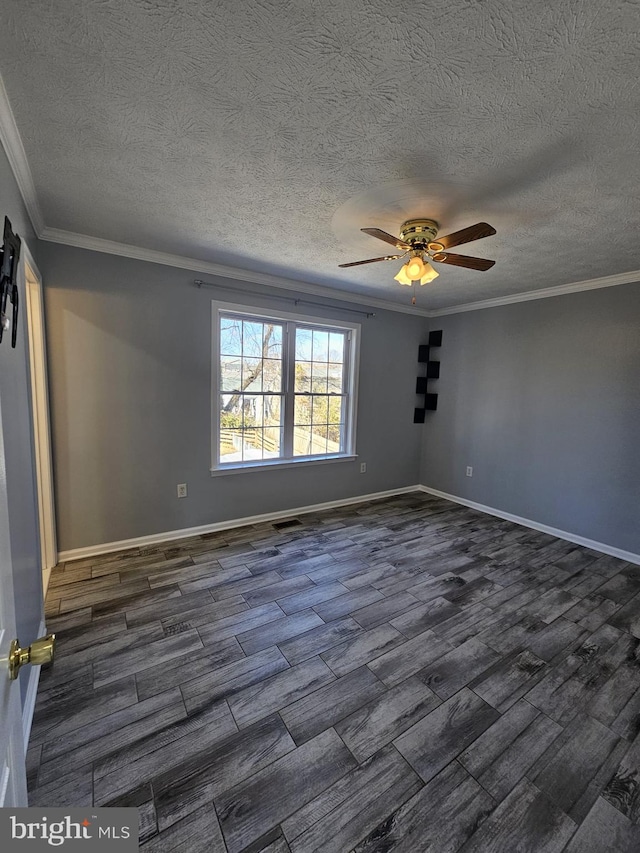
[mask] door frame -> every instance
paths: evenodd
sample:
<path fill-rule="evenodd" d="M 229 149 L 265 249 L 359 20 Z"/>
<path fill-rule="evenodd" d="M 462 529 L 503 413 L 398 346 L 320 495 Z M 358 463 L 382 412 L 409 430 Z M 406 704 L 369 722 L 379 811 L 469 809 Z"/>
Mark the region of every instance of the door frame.
<path fill-rule="evenodd" d="M 43 587 L 45 596 L 50 570 L 56 565 L 58 557 L 57 547 L 49 401 L 44 302 L 44 293 L 41 275 L 27 246 L 23 244 L 23 273 L 24 277 L 32 410 L 34 429 L 34 458 L 36 474 L 40 536 L 41 567 L 43 572 Z"/>

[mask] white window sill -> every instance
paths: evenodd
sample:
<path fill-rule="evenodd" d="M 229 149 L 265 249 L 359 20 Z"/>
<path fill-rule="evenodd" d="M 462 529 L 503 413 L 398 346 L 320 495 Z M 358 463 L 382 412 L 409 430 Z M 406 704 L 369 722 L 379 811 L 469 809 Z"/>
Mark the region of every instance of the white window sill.
<path fill-rule="evenodd" d="M 340 454 L 342 455 L 303 457 L 294 459 L 280 460 L 261 460 L 254 462 L 248 462 L 236 464 L 230 464 L 210 469 L 211 477 L 254 471 L 261 471 L 288 468 L 318 464 L 355 461 L 358 457 L 353 454 Z"/>

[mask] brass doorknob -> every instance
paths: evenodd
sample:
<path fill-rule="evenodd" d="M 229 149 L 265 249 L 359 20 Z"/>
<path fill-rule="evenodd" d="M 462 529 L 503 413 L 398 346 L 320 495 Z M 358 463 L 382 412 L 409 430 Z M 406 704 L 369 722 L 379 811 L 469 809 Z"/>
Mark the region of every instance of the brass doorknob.
<path fill-rule="evenodd" d="M 49 634 L 49 635 L 39 638 L 26 648 L 21 648 L 18 639 L 12 641 L 9 654 L 9 673 L 10 679 L 15 680 L 22 665 L 29 663 L 35 665 L 44 665 L 53 663 L 55 650 L 56 634 Z"/>

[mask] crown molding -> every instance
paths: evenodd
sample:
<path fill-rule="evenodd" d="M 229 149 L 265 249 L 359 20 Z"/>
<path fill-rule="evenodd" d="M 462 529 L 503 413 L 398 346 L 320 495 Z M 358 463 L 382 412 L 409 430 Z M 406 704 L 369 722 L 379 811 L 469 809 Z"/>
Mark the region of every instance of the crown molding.
<path fill-rule="evenodd" d="M 234 280 L 323 297 L 331 300 L 430 318 L 438 317 L 570 294 L 595 289 L 640 282 L 640 270 L 633 271 L 500 297 L 433 310 L 401 304 L 373 297 L 358 296 L 341 290 L 269 274 L 252 271 L 143 248 L 54 228 L 44 227 L 39 235 L 42 240 L 179 268 Z"/>
<path fill-rule="evenodd" d="M 229 279 L 313 295 L 336 301 L 341 301 L 362 306 L 426 317 L 430 315 L 426 309 L 400 304 L 377 298 L 353 294 L 334 288 L 326 287 L 275 275 L 242 269 L 130 245 L 49 227 L 45 227 L 39 236 L 43 240 L 93 251 L 117 255 L 134 259 L 222 277 Z"/>
<path fill-rule="evenodd" d="M 338 288 L 327 287 L 271 274 L 256 272 L 144 248 L 45 226 L 39 205 L 32 175 L 3 81 L 0 76 L 0 138 L 37 237 L 42 240 L 129 258 L 265 286 L 318 296 L 330 300 L 429 318 L 444 316 L 568 294 L 640 281 L 640 270 L 505 296 L 433 310 L 398 303 L 388 300 L 349 293 Z"/>
<path fill-rule="evenodd" d="M 436 317 L 496 307 L 504 305 L 554 297 L 584 291 L 632 283 L 640 282 L 640 270 L 636 270 L 588 280 L 582 281 L 490 299 L 429 311 L 429 317 Z"/>
<path fill-rule="evenodd" d="M 23 145 L 8 98 L 7 91 L 0 76 L 0 141 L 3 146 L 36 235 L 40 237 L 44 229 L 44 222 L 37 198 L 34 182 Z"/>

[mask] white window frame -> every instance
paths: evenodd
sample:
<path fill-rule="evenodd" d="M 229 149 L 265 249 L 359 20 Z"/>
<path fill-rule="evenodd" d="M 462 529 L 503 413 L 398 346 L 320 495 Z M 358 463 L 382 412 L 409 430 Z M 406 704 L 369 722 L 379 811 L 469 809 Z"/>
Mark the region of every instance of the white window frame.
<path fill-rule="evenodd" d="M 212 476 L 223 474 L 323 463 L 355 460 L 357 455 L 355 450 L 360 336 L 361 326 L 356 323 L 282 311 L 269 311 L 245 305 L 222 302 L 212 300 L 212 307 L 211 436 L 211 464 L 210 471 Z M 290 368 L 283 378 L 284 418 L 284 431 L 293 433 L 293 406 L 294 390 L 290 387 L 295 359 L 295 335 L 290 333 L 290 323 L 328 331 L 338 330 L 347 332 L 347 351 L 344 363 L 347 371 L 346 411 L 344 445 L 344 451 L 336 454 L 282 457 L 277 459 L 267 459 L 224 463 L 219 461 L 220 402 L 220 314 L 233 313 L 246 320 L 270 321 L 284 325 L 283 344 L 287 354 L 283 360 Z"/>

